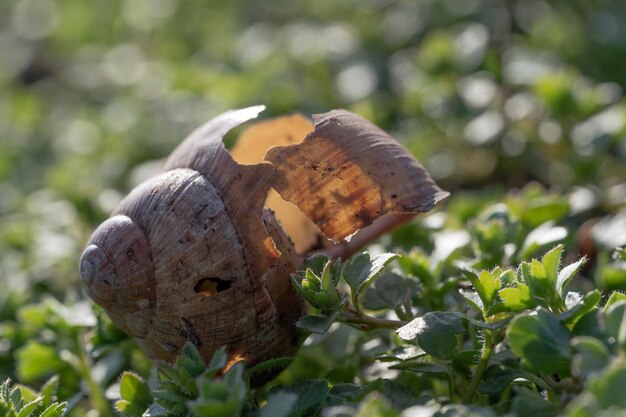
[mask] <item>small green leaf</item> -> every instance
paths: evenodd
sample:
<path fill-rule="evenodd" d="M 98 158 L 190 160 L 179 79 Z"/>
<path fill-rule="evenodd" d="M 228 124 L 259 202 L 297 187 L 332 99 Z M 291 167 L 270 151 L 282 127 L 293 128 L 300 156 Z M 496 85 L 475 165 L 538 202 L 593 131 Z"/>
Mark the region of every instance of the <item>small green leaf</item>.
<path fill-rule="evenodd" d="M 583 316 L 596 308 L 601 299 L 601 293 L 597 290 L 593 290 L 584 296 L 581 302 L 580 302 L 569 310 L 559 316 L 560 320 L 567 324 L 575 325 L 578 320 Z"/>
<path fill-rule="evenodd" d="M 279 386 L 275 387 L 270 390 L 270 395 L 280 392 L 287 394 L 292 394 L 297 396 L 298 400 L 291 412 L 291 416 L 313 415 L 321 409 L 322 405 L 328 394 L 329 390 L 327 381 L 316 379 L 304 380 L 300 381 L 295 384 L 287 386 Z"/>
<path fill-rule="evenodd" d="M 40 416 L 41 417 L 61 417 L 65 411 L 66 407 L 67 407 L 67 403 L 63 402 L 64 403 L 54 403 L 44 410 Z"/>
<path fill-rule="evenodd" d="M 185 368 L 191 375 L 195 376 L 199 375 L 205 371 L 205 366 L 204 361 L 196 346 L 190 342 L 186 342 L 179 357 L 177 358 L 176 362 L 176 366 L 181 368 Z"/>
<path fill-rule="evenodd" d="M 153 401 L 149 388 L 145 382 L 137 375 L 131 372 L 124 372 L 120 381 L 120 394 L 122 399 L 116 402 L 116 408 L 127 416 L 134 417 L 140 417 L 150 405 Z"/>
<path fill-rule="evenodd" d="M 426 362 L 420 359 L 415 359 L 413 360 L 407 360 L 390 367 L 390 369 L 403 370 L 410 371 L 419 374 L 428 375 L 437 378 L 446 380 L 450 394 L 454 393 L 454 376 L 452 368 L 449 365 Z M 415 402 L 415 396 L 411 397 Z"/>
<path fill-rule="evenodd" d="M 55 347 L 35 341 L 31 341 L 16 351 L 17 363 L 17 372 L 20 380 L 26 382 L 31 382 L 36 381 L 41 378 L 61 371 L 67 367 L 64 361 L 60 359 Z"/>
<path fill-rule="evenodd" d="M 572 361 L 572 371 L 575 376 L 586 378 L 594 374 L 598 374 L 610 363 L 610 353 L 604 344 L 599 340 L 595 338 L 586 336 L 580 336 L 572 339 L 571 344 L 572 348 L 575 352 Z"/>
<path fill-rule="evenodd" d="M 462 268 L 461 271 L 470 281 L 474 287 L 482 302 L 483 309 L 483 313 L 486 313 L 493 305 L 497 299 L 497 294 L 501 287 L 501 283 L 499 277 L 486 270 L 483 270 L 477 275 L 471 271 Z"/>
<path fill-rule="evenodd" d="M 626 326 L 626 301 L 618 301 L 607 308 L 603 311 L 606 330 L 606 333 L 617 340 L 619 342 L 620 338 L 620 334 L 624 326 Z"/>
<path fill-rule="evenodd" d="M 541 262 L 534 258 L 530 263 L 526 262 L 521 262 L 520 267 L 521 275 L 524 282 L 530 290 L 533 300 L 543 307 L 550 307 L 556 298 L 555 283 L 548 276 Z"/>
<path fill-rule="evenodd" d="M 492 395 L 502 393 L 515 379 L 525 376 L 524 372 L 518 369 L 514 369 L 501 364 L 495 364 L 488 367 L 483 377 L 479 390 L 483 394 Z"/>
<path fill-rule="evenodd" d="M 623 293 L 618 291 L 613 291 L 615 292 L 612 292 L 604 306 L 604 310 L 608 309 L 610 306 L 620 301 L 626 301 L 626 294 Z"/>
<path fill-rule="evenodd" d="M 167 416 L 169 413 L 169 411 L 161 406 L 157 404 L 152 404 L 144 413 L 141 417 L 158 417 Z"/>
<path fill-rule="evenodd" d="M 404 326 L 398 329 L 397 333 L 401 339 L 409 341 L 416 340 L 419 346 L 427 353 L 437 358 L 444 359 L 449 359 L 457 349 L 458 339 L 458 335 L 465 333 L 465 327 L 463 323 L 463 314 L 452 312 L 429 312 L 424 315 L 415 319 Z"/>
<path fill-rule="evenodd" d="M 563 246 L 562 244 L 555 247 L 543 256 L 541 263 L 545 272 L 547 279 L 551 282 L 553 286 L 556 286 L 559 269 L 560 264 L 563 250 Z"/>
<path fill-rule="evenodd" d="M 458 291 L 463 296 L 470 306 L 470 307 L 480 313 L 485 314 L 485 310 L 483 302 L 477 292 L 470 290 L 464 290 L 462 289 Z"/>
<path fill-rule="evenodd" d="M 366 387 L 361 385 L 350 383 L 341 383 L 333 385 L 326 400 L 326 404 L 331 406 L 347 404 L 354 404 L 361 401 L 369 391 L 370 386 Z"/>
<path fill-rule="evenodd" d="M 558 404 L 553 404 L 547 401 L 539 394 L 526 388 L 520 388 L 518 389 L 514 389 L 515 395 L 512 406 L 512 410 L 515 416 L 530 416 L 555 417 L 562 414 L 562 406 Z"/>
<path fill-rule="evenodd" d="M 39 397 L 34 400 L 22 406 L 21 410 L 19 410 L 18 417 L 30 417 L 35 410 L 42 405 L 42 397 Z"/>
<path fill-rule="evenodd" d="M 364 307 L 370 310 L 391 309 L 395 309 L 401 306 L 410 299 L 412 295 L 417 293 L 417 283 L 413 280 L 406 279 L 399 275 L 392 272 L 380 274 L 373 286 L 367 289 L 364 296 L 363 303 Z"/>
<path fill-rule="evenodd" d="M 208 366 L 207 367 L 207 372 L 213 375 L 222 370 L 226 365 L 228 360 L 228 356 L 226 346 L 222 346 L 214 353 Z"/>
<path fill-rule="evenodd" d="M 542 224 L 528 234 L 522 246 L 520 253 L 521 259 L 527 259 L 540 249 L 563 240 L 567 237 L 567 229 L 559 226 L 554 226 L 554 221 L 549 221 L 543 224 Z"/>
<path fill-rule="evenodd" d="M 379 394 L 375 393 L 371 393 L 365 398 L 360 406 L 358 411 L 354 417 L 399 417 L 399 415 L 389 403 Z"/>
<path fill-rule="evenodd" d="M 299 329 L 305 330 L 311 333 L 323 334 L 327 332 L 335 321 L 339 314 L 339 311 L 336 311 L 326 316 L 315 316 L 311 315 L 300 318 L 296 324 Z"/>
<path fill-rule="evenodd" d="M 292 411 L 295 407 L 298 400 L 298 395 L 290 392 L 279 391 L 268 396 L 267 403 L 261 410 L 259 417 L 289 417 Z"/>
<path fill-rule="evenodd" d="M 604 409 L 611 407 L 615 407 L 618 409 L 626 409 L 626 397 L 624 394 L 624 388 L 626 385 L 626 365 L 622 362 L 610 368 L 599 377 L 594 379 L 590 382 L 589 391 L 594 397 L 600 407 Z"/>
<path fill-rule="evenodd" d="M 419 250 L 414 250 L 407 254 L 406 254 L 399 258 L 399 263 L 402 270 L 405 274 L 416 277 L 426 288 L 431 289 L 436 287 L 439 281 L 431 270 L 430 263 L 428 256 Z"/>
<path fill-rule="evenodd" d="M 519 311 L 532 308 L 536 305 L 533 300 L 530 290 L 526 284 L 518 282 L 515 287 L 503 288 L 498 293 L 501 299 L 505 311 Z"/>
<path fill-rule="evenodd" d="M 389 263 L 399 257 L 399 254 L 387 253 L 377 255 L 371 258 L 366 251 L 355 256 L 344 264 L 342 272 L 344 278 L 351 288 L 353 299 L 372 283 Z"/>
<path fill-rule="evenodd" d="M 237 363 L 226 372 L 222 378 L 215 379 L 207 372 L 197 379 L 198 390 L 199 394 L 197 398 L 186 403 L 190 411 L 197 416 L 232 417 L 239 416 L 247 397 L 248 393 L 247 384 L 244 379 L 244 368 L 242 363 Z"/>
<path fill-rule="evenodd" d="M 584 257 L 578 261 L 569 265 L 564 268 L 559 272 L 557 281 L 556 290 L 562 299 L 565 288 L 569 282 L 576 274 L 582 265 L 586 262 L 586 258 Z"/>
<path fill-rule="evenodd" d="M 570 334 L 567 328 L 560 322 L 556 316 L 545 310 L 541 309 L 535 314 L 518 316 L 511 323 L 507 332 L 507 341 L 513 352 L 522 359 L 523 363 L 534 372 L 543 373 L 557 373 L 565 377 L 569 372 L 570 351 L 569 346 Z"/>
<path fill-rule="evenodd" d="M 451 377 L 452 375 L 452 371 L 450 367 L 442 364 L 438 364 L 427 362 L 422 361 L 418 360 L 411 360 L 402 362 L 394 365 L 390 367 L 390 369 L 403 370 L 409 370 L 418 373 L 431 375 L 444 378 Z"/>

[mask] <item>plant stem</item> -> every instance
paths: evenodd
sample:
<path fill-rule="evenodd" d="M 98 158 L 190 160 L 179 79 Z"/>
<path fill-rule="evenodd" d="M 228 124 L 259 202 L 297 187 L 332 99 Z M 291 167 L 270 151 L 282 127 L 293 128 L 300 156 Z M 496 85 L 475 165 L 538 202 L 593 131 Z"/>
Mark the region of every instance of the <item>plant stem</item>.
<path fill-rule="evenodd" d="M 469 386 L 462 399 L 464 403 L 470 403 L 474 397 L 482 380 L 483 377 L 493 350 L 494 335 L 491 330 L 485 330 L 485 340 L 482 348 L 480 357 L 476 367 L 476 369 Z"/>
<path fill-rule="evenodd" d="M 89 356 L 81 339 L 82 334 L 78 331 L 76 335 L 76 340 L 78 356 L 78 372 L 86 383 L 88 391 L 94 407 L 98 412 L 100 417 L 114 417 L 114 415 L 109 402 L 106 397 L 102 388 L 97 381 L 95 381 L 90 371 L 91 367 Z"/>
<path fill-rule="evenodd" d="M 363 330 L 373 330 L 381 328 L 396 329 L 406 324 L 406 322 L 397 320 L 380 319 L 366 315 L 358 311 L 350 309 L 340 314 L 338 319 L 346 324 L 353 325 Z"/>

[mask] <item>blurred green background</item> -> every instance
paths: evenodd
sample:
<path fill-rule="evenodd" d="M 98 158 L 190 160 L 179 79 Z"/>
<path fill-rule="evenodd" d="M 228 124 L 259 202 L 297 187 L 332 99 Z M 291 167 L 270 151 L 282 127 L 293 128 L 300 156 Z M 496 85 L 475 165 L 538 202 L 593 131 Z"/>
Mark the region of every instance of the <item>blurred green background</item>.
<path fill-rule="evenodd" d="M 1 0 L 0 5 L 0 284 L 0 321 L 14 320 L 18 306 L 50 294 L 61 300 L 82 298 L 76 262 L 93 227 L 104 219 L 124 194 L 156 168 L 154 161 L 166 156 L 190 130 L 226 109 L 265 103 L 264 117 L 293 112 L 310 114 L 340 107 L 354 111 L 385 128 L 412 150 L 440 185 L 454 194 L 448 206 L 462 221 L 477 214 L 483 196 L 496 200 L 532 181 L 540 184 L 567 205 L 572 233 L 580 233 L 586 221 L 606 216 L 612 236 L 607 247 L 626 243 L 626 105 L 626 3 L 622 0 L 504 0 L 387 1 L 383 0 L 250 1 L 150 0 Z M 0 340 L 0 355 L 5 363 L 17 345 Z M 14 373 L 7 361 L 2 372 Z"/>

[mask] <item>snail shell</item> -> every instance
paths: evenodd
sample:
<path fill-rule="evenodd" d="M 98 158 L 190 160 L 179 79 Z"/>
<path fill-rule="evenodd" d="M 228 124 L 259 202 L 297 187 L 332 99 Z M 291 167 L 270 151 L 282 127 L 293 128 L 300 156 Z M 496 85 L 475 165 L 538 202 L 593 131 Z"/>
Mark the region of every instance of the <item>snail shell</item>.
<path fill-rule="evenodd" d="M 293 354 L 297 346 L 296 320 L 304 314 L 304 303 L 291 286 L 289 276 L 300 266 L 301 256 L 314 241 L 322 241 L 322 248 L 333 246 L 322 234 L 343 246 L 342 239 L 386 214 L 397 213 L 405 222 L 406 214 L 426 211 L 448 195 L 436 186 L 423 168 L 404 148 L 378 128 L 349 112 L 336 111 L 315 117 L 315 131 L 294 141 L 293 137 L 310 128 L 310 123 L 298 115 L 261 123 L 244 132 L 243 137 L 267 137 L 272 144 L 285 145 L 272 148 L 265 158 L 272 162 L 260 162 L 258 157 L 248 165 L 238 164 L 223 146 L 222 138 L 229 130 L 258 115 L 263 106 L 226 112 L 192 132 L 168 158 L 161 173 L 132 190 L 109 218 L 94 231 L 80 260 L 80 274 L 88 296 L 104 308 L 117 326 L 134 337 L 149 357 L 158 361 L 173 362 L 186 342 L 192 342 L 207 361 L 220 346 L 226 345 L 232 362 L 242 360 L 254 363 L 271 358 Z M 288 236 L 267 205 L 290 206 L 289 219 L 283 216 L 283 222 L 293 233 Z M 339 254 L 344 256 L 354 249 L 340 246 Z M 266 201 L 270 187 L 279 192 Z"/>
<path fill-rule="evenodd" d="M 281 235 L 271 213 L 262 210 L 273 172 L 272 164 L 237 165 L 223 147 L 222 136 L 231 128 L 257 114 L 262 109 L 258 107 L 222 115 L 194 132 L 167 160 L 164 172 L 135 188 L 120 204 L 111 217 L 94 232 L 80 261 L 81 276 L 88 295 L 102 306 L 120 328 L 133 336 L 151 358 L 171 363 L 187 341 L 193 342 L 207 359 L 221 346 L 228 345 L 231 356 L 255 362 L 269 357 L 291 354 L 296 345 L 294 322 L 302 312 L 302 303 L 289 284 L 289 273 L 296 270 L 298 259 L 288 239 Z M 274 297 L 288 297 L 282 303 L 269 294 L 268 288 L 278 290 Z"/>

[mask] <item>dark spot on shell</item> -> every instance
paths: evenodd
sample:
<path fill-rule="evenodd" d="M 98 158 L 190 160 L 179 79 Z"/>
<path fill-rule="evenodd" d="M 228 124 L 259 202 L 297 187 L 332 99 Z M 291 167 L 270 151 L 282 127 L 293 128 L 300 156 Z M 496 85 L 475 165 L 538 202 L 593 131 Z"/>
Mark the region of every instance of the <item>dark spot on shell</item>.
<path fill-rule="evenodd" d="M 191 322 L 185 317 L 181 317 L 180 321 L 181 323 L 178 329 L 180 335 L 192 343 L 198 348 L 202 346 L 202 342 L 197 333 Z"/>

